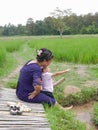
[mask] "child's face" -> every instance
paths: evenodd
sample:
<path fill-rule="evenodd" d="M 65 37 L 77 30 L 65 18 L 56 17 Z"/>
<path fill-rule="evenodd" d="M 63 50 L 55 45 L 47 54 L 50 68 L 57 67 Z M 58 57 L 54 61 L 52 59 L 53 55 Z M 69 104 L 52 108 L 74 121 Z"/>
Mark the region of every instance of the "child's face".
<path fill-rule="evenodd" d="M 50 70 L 50 68 L 46 67 L 48 68 L 45 68 L 44 67 L 43 72 L 49 72 Z"/>

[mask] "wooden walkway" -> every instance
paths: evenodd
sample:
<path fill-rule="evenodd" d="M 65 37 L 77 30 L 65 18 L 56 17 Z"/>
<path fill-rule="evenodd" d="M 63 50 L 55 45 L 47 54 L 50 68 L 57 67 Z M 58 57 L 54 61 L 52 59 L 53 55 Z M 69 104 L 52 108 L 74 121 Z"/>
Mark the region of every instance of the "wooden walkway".
<path fill-rule="evenodd" d="M 10 89 L 2 88 L 4 89 L 0 89 L 0 130 L 51 130 L 50 126 L 45 114 L 44 108 L 42 104 L 37 104 L 36 102 L 36 104 L 23 102 L 18 99 L 17 98 L 15 94 L 15 90 L 14 89 Z M 11 115 L 9 109 L 8 105 L 7 107 L 7 102 L 18 102 L 16 101 L 20 102 L 25 105 L 32 109 L 32 111 L 30 112 L 23 112 L 23 114 L 21 115 Z"/>

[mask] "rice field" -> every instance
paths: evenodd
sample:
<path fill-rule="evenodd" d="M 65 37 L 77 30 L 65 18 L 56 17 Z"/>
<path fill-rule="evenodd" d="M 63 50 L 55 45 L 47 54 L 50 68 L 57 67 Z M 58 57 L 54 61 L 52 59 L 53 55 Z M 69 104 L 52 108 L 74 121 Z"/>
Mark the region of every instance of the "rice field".
<path fill-rule="evenodd" d="M 20 37 L 14 38 L 16 37 L 2 38 L 0 40 L 0 66 L 5 62 L 7 53 L 12 53 L 10 52 L 18 51 L 22 44 L 28 44 L 30 48 L 34 49 L 45 48 L 45 47 L 49 49 L 53 52 L 54 57 L 54 61 L 55 60 L 60 62 L 63 61 L 82 64 L 97 64 L 98 62 L 98 36 L 94 37 L 94 36 L 87 35 L 89 36 L 80 37 L 82 36 L 75 37 L 77 36 L 63 37 L 62 39 L 58 37 Z"/>
<path fill-rule="evenodd" d="M 26 43 L 20 39 L 14 39 L 10 38 L 12 39 L 8 38 L 7 39 L 5 38 L 2 39 L 0 39 L 0 66 L 2 66 L 6 61 L 6 60 L 8 53 L 11 53 L 19 50 L 19 49 L 22 44 L 22 43 Z"/>
<path fill-rule="evenodd" d="M 58 61 L 64 61 L 76 63 L 87 64 L 94 64 L 98 63 L 98 37 L 93 37 L 87 36 L 89 37 L 66 37 L 61 39 L 59 38 L 49 38 L 33 39 L 28 42 L 28 43 L 30 47 L 38 49 L 42 47 L 45 47 L 51 50 L 52 50 L 52 51 L 54 55 L 54 59 Z"/>

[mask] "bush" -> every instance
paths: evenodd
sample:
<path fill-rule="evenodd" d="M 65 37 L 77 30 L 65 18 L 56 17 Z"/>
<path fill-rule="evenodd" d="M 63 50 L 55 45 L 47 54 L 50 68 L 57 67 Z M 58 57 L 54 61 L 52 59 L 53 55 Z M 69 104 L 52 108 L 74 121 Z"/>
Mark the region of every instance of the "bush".
<path fill-rule="evenodd" d="M 92 87 L 88 88 L 86 88 L 81 90 L 81 92 L 75 94 L 71 94 L 66 97 L 62 97 L 61 99 L 57 98 L 60 100 L 58 102 L 63 106 L 77 105 L 86 103 L 93 100 L 98 100 L 98 88 Z"/>

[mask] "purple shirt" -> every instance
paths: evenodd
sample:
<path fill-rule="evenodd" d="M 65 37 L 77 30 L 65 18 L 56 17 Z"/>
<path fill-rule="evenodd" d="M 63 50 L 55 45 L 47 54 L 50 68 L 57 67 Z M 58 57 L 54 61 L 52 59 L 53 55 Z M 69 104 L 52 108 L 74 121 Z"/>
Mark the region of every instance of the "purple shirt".
<path fill-rule="evenodd" d="M 28 94 L 33 91 L 34 91 L 34 86 L 39 85 L 43 84 L 42 83 L 42 72 L 40 66 L 36 63 L 27 64 L 31 61 L 28 61 L 22 68 L 20 71 L 20 73 L 17 85 L 16 94 L 20 99 L 28 98 Z"/>

